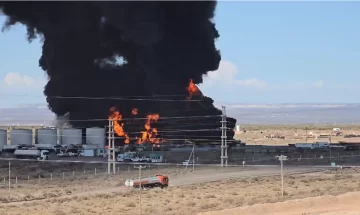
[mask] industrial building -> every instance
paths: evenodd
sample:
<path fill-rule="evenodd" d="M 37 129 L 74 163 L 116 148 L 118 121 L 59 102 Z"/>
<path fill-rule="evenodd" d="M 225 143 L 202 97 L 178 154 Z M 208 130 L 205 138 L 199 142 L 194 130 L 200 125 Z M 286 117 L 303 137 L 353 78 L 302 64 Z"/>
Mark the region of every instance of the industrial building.
<path fill-rule="evenodd" d="M 105 148 L 106 142 L 106 132 L 105 128 L 88 128 L 84 129 L 72 128 L 63 128 L 59 129 L 55 128 L 24 129 L 20 128 L 10 128 L 10 130 L 0 130 L 0 149 L 3 151 L 13 151 L 19 146 L 32 146 L 36 147 L 39 146 L 40 148 L 47 147 L 63 146 L 64 147 L 82 146 L 83 150 L 81 154 L 84 156 L 102 156 L 107 153 Z"/>

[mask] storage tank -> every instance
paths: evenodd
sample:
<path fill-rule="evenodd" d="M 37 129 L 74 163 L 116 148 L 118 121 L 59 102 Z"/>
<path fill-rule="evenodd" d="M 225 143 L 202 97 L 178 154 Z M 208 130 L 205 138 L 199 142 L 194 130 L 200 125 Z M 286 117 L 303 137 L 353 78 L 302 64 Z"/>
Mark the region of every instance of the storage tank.
<path fill-rule="evenodd" d="M 10 144 L 13 145 L 32 145 L 33 141 L 33 131 L 30 129 L 12 129 L 10 132 Z"/>
<path fill-rule="evenodd" d="M 57 143 L 57 129 L 47 128 L 36 129 L 36 134 L 35 143 L 38 144 L 47 144 L 56 145 Z"/>
<path fill-rule="evenodd" d="M 0 130 L 0 151 L 3 150 L 5 144 L 6 146 L 7 144 L 7 130 Z"/>
<path fill-rule="evenodd" d="M 98 148 L 105 148 L 105 144 L 106 140 L 105 135 L 105 128 L 87 128 L 86 131 L 86 144 L 93 145 L 98 145 Z"/>
<path fill-rule="evenodd" d="M 82 142 L 82 129 L 70 128 L 63 128 L 65 129 L 60 129 L 60 136 L 61 142 L 60 140 L 61 145 L 68 145 L 72 144 L 74 145 L 81 144 Z"/>

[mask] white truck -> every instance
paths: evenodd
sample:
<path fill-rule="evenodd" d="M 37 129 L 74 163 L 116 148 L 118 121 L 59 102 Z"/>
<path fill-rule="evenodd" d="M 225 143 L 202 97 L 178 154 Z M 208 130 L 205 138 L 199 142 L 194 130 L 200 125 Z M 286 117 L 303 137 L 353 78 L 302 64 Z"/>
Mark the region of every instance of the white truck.
<path fill-rule="evenodd" d="M 18 158 L 30 158 L 28 159 L 34 158 L 38 160 L 48 160 L 49 152 L 48 150 L 39 150 L 29 149 L 31 150 L 16 149 L 14 153 L 15 157 Z"/>

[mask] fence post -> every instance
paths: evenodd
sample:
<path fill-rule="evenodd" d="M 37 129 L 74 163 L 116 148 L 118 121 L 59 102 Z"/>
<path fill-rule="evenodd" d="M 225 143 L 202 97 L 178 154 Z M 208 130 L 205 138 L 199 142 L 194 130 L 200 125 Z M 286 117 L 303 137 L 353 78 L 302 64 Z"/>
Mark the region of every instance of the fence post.
<path fill-rule="evenodd" d="M 86 170 L 84 168 L 84 176 L 86 174 Z"/>
<path fill-rule="evenodd" d="M 73 177 L 75 177 L 75 171 L 73 171 Z"/>
<path fill-rule="evenodd" d="M 128 172 L 130 172 L 130 167 L 128 167 Z"/>
<path fill-rule="evenodd" d="M 95 167 L 94 173 L 96 177 L 96 172 L 97 172 Z"/>
<path fill-rule="evenodd" d="M 30 178 L 28 174 L 28 184 L 30 182 Z"/>
<path fill-rule="evenodd" d="M 119 165 L 117 168 L 117 172 L 119 172 Z"/>
<path fill-rule="evenodd" d="M 62 178 L 64 181 L 64 171 L 62 174 Z"/>
<path fill-rule="evenodd" d="M 4 177 L 4 186 L 6 183 L 6 179 Z"/>
<path fill-rule="evenodd" d="M 16 181 L 15 182 L 17 185 L 17 180 L 18 182 L 17 177 L 16 175 L 16 179 L 15 177 Z"/>
<path fill-rule="evenodd" d="M 39 176 L 38 182 L 40 183 L 40 173 Z"/>
<path fill-rule="evenodd" d="M 51 178 L 50 180 L 52 181 L 52 177 L 53 179 L 52 174 L 51 172 L 51 176 L 50 174 Z"/>

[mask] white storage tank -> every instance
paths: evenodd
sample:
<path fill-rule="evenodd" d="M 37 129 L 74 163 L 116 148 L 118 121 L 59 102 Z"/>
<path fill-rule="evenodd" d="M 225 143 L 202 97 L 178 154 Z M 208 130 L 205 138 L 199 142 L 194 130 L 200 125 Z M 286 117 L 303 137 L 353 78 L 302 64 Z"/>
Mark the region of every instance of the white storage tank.
<path fill-rule="evenodd" d="M 4 145 L 7 145 L 7 130 L 0 130 L 0 152 L 4 147 Z"/>
<path fill-rule="evenodd" d="M 60 129 L 60 141 L 61 145 L 74 145 L 81 144 L 82 142 L 82 129 L 70 128 L 63 128 L 65 129 Z"/>
<path fill-rule="evenodd" d="M 41 128 L 36 130 L 36 139 L 35 143 L 38 144 L 47 144 L 56 145 L 57 143 L 57 129 L 47 128 Z"/>
<path fill-rule="evenodd" d="M 105 144 L 106 140 L 105 135 L 105 128 L 87 128 L 86 131 L 86 144 L 93 145 L 97 145 L 99 149 L 100 148 L 105 148 Z"/>
<path fill-rule="evenodd" d="M 10 144 L 13 145 L 32 145 L 33 141 L 33 131 L 30 129 L 12 129 L 10 132 Z"/>

